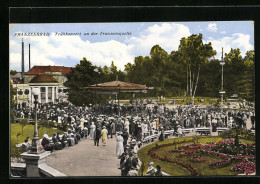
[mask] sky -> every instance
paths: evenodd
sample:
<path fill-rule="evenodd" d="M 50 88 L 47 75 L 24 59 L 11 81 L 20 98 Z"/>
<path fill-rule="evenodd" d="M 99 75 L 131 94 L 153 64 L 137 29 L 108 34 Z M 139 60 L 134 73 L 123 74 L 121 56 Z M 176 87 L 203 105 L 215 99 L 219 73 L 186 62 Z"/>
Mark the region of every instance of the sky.
<path fill-rule="evenodd" d="M 103 67 L 105 65 L 110 66 L 112 61 L 119 69 L 124 70 L 124 65 L 128 63 L 133 63 L 136 56 L 149 56 L 151 48 L 158 43 L 169 54 L 173 51 L 177 51 L 181 38 L 188 37 L 192 34 L 203 33 L 203 41 L 205 44 L 211 42 L 214 50 L 218 51 L 215 58 L 220 59 L 222 46 L 225 53 L 229 53 L 231 48 L 235 49 L 239 48 L 243 57 L 248 50 L 254 50 L 254 21 L 213 21 L 211 22 L 144 22 L 122 23 L 77 23 L 37 24 L 10 24 L 9 28 L 9 38 L 10 70 L 14 70 L 21 71 L 22 38 L 24 42 L 24 51 L 25 71 L 29 70 L 29 43 L 30 47 L 31 68 L 35 65 L 50 65 L 74 67 L 84 57 L 95 65 Z M 64 33 L 74 33 L 77 35 L 60 35 Z M 38 36 L 37 33 L 44 33 L 46 36 Z M 115 33 L 113 36 L 106 33 Z"/>

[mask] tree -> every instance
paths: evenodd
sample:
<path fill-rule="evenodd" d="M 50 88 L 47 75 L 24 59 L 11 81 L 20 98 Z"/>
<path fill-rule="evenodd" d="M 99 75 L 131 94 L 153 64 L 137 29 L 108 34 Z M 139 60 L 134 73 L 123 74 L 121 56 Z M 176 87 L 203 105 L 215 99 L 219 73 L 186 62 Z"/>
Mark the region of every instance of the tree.
<path fill-rule="evenodd" d="M 10 75 L 13 76 L 18 73 L 16 70 L 10 70 Z"/>
<path fill-rule="evenodd" d="M 10 104 L 11 108 L 14 108 L 16 104 L 14 97 L 16 95 L 17 89 L 13 88 L 13 85 L 11 81 L 10 82 Z"/>
<path fill-rule="evenodd" d="M 224 67 L 225 76 L 224 79 L 224 88 L 227 92 L 226 94 L 229 96 L 233 94 L 239 94 L 240 98 L 241 96 L 241 91 L 243 91 L 246 83 L 245 77 L 245 66 L 243 62 L 243 59 L 241 55 L 240 49 L 231 49 L 230 52 L 225 54 L 225 58 L 224 59 L 226 63 L 226 64 Z"/>
<path fill-rule="evenodd" d="M 214 51 L 210 42 L 208 44 L 204 44 L 202 40 L 203 38 L 202 34 L 197 35 L 193 34 L 187 38 L 181 38 L 180 43 L 178 51 L 184 63 L 186 64 L 187 68 L 186 72 L 187 76 L 186 80 L 187 84 L 187 96 L 191 96 L 189 97 L 192 98 L 192 102 L 194 103 L 194 99 L 196 92 L 196 91 L 198 84 L 200 72 L 201 65 L 206 63 L 210 61 L 208 60 L 215 55 L 216 55 L 216 51 L 215 50 Z"/>
<path fill-rule="evenodd" d="M 23 119 L 20 123 L 20 125 L 22 128 L 22 136 L 23 134 L 23 129 L 27 124 L 28 126 L 28 120 L 27 119 Z"/>
<path fill-rule="evenodd" d="M 96 83 L 99 79 L 100 75 L 98 71 L 97 66 L 92 65 L 92 63 L 85 58 L 83 58 L 80 62 L 80 64 L 77 64 L 67 76 L 67 80 L 64 84 L 65 86 L 69 88 L 68 95 L 68 100 L 77 106 L 82 106 L 83 104 L 87 105 L 92 104 L 94 104 L 97 99 L 97 101 L 99 100 L 96 96 L 95 94 L 88 93 L 82 89 L 82 87 L 86 87 Z"/>

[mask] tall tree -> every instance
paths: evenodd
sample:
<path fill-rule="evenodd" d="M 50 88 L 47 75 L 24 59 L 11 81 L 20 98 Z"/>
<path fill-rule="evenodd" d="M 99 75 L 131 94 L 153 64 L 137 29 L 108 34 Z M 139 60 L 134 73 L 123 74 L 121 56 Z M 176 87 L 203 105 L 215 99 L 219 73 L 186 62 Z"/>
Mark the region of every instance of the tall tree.
<path fill-rule="evenodd" d="M 80 62 L 80 64 L 77 64 L 67 76 L 67 80 L 64 84 L 65 86 L 69 88 L 68 96 L 68 100 L 74 104 L 75 105 L 79 106 L 92 104 L 96 101 L 97 103 L 98 99 L 97 96 L 93 94 L 89 93 L 85 92 L 87 91 L 82 90 L 82 87 L 86 87 L 93 84 L 97 83 L 100 75 L 98 68 L 95 66 L 89 61 L 84 57 Z"/>
<path fill-rule="evenodd" d="M 211 43 L 205 44 L 203 42 L 203 38 L 202 34 L 197 35 L 193 34 L 187 38 L 181 38 L 180 43 L 178 51 L 184 63 L 186 64 L 187 68 L 187 91 L 188 95 L 192 98 L 192 102 L 194 102 L 194 98 L 196 93 L 196 91 L 198 84 L 200 72 L 201 65 L 206 63 L 210 61 L 208 60 L 215 55 L 216 55 L 216 51 L 214 50 L 213 49 Z"/>

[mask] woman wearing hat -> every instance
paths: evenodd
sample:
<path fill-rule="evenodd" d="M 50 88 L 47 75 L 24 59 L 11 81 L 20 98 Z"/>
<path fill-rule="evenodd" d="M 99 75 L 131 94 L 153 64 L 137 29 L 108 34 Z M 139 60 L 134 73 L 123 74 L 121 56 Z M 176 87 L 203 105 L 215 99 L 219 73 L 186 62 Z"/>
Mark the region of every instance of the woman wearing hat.
<path fill-rule="evenodd" d="M 42 140 L 41 144 L 45 151 L 51 151 L 52 153 L 53 149 L 53 148 L 50 144 L 49 138 L 47 134 L 44 134 L 44 136 Z"/>
<path fill-rule="evenodd" d="M 104 127 L 103 125 L 101 133 L 102 139 L 103 146 L 104 145 L 106 145 L 107 141 L 107 136 L 108 132 L 105 125 Z"/>
<path fill-rule="evenodd" d="M 150 162 L 148 165 L 148 170 L 145 176 L 154 176 L 155 174 L 155 170 L 153 166 L 154 164 L 154 162 Z"/>
<path fill-rule="evenodd" d="M 123 143 L 124 140 L 122 136 L 122 132 L 118 132 L 118 134 L 116 138 L 117 140 L 116 153 L 119 158 L 124 152 L 124 148 Z"/>

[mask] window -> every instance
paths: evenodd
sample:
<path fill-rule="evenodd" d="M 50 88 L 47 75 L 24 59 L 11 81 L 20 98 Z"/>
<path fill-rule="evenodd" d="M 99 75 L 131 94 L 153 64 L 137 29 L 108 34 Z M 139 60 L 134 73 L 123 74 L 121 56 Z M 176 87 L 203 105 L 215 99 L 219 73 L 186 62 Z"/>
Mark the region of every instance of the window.
<path fill-rule="evenodd" d="M 41 87 L 40 89 L 41 93 L 41 103 L 45 103 L 46 101 L 46 91 L 45 87 Z"/>
<path fill-rule="evenodd" d="M 48 87 L 48 101 L 52 101 L 52 87 Z"/>

